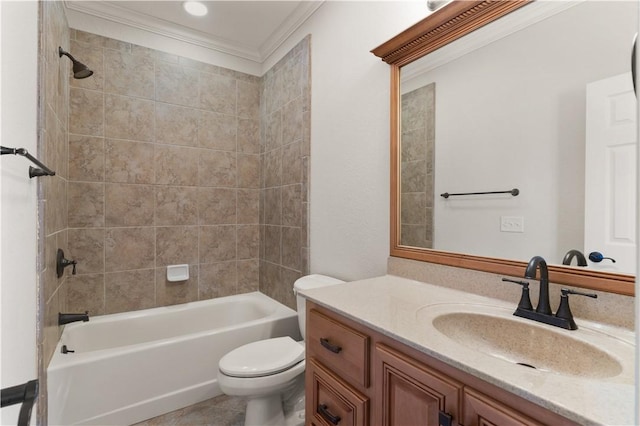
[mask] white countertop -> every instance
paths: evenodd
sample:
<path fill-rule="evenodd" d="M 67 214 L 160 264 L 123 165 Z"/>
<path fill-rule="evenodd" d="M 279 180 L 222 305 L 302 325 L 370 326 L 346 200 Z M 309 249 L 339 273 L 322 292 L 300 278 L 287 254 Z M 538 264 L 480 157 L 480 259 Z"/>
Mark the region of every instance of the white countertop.
<path fill-rule="evenodd" d="M 509 317 L 517 321 L 524 321 L 536 327 L 548 327 L 557 332 L 591 343 L 618 360 L 623 368 L 620 374 L 607 378 L 592 378 L 531 369 L 476 351 L 446 336 L 433 327 L 430 320 L 441 307 L 467 306 L 492 310 L 501 314 L 514 311 L 518 301 L 512 303 L 389 275 L 380 277 L 305 291 L 301 294 L 311 300 L 450 365 L 520 396 L 582 425 L 633 425 L 635 397 L 634 374 L 635 334 L 628 330 L 576 319 L 579 329 L 571 331 L 516 317 Z"/>

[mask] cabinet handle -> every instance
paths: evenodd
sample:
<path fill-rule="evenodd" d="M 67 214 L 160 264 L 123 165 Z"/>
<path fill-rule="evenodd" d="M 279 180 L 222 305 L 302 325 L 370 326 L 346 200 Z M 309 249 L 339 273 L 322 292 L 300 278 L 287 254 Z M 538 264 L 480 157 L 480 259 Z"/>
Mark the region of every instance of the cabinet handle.
<path fill-rule="evenodd" d="M 339 346 L 331 344 L 328 339 L 324 338 L 320 338 L 320 342 L 323 347 L 331 351 L 332 352 L 337 354 L 341 352 L 342 348 Z"/>
<path fill-rule="evenodd" d="M 334 425 L 338 425 L 341 419 L 339 416 L 335 415 L 335 416 L 331 414 L 328 410 L 328 409 L 327 405 L 323 404 L 319 404 L 317 408 L 317 412 L 326 420 L 333 424 Z"/>

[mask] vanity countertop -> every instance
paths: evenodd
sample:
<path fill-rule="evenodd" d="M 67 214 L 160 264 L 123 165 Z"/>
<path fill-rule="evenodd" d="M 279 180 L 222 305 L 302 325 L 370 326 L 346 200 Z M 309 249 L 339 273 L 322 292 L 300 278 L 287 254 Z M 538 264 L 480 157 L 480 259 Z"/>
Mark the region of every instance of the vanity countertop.
<path fill-rule="evenodd" d="M 451 339 L 436 329 L 425 314 L 445 307 L 466 306 L 488 307 L 502 312 L 515 310 L 517 300 L 512 303 L 389 275 L 344 284 L 303 291 L 302 295 L 313 302 L 328 308 L 443 362 L 511 392 L 580 424 L 587 425 L 633 425 L 635 397 L 634 376 L 634 356 L 635 334 L 628 330 L 575 318 L 580 329 L 573 331 L 565 330 L 531 321 L 532 326 L 550 328 L 557 332 L 592 343 L 619 361 L 623 368 L 621 372 L 613 377 L 602 378 L 584 377 L 531 369 L 481 353 Z M 613 351 L 601 344 L 603 339 L 613 339 L 624 351 Z"/>

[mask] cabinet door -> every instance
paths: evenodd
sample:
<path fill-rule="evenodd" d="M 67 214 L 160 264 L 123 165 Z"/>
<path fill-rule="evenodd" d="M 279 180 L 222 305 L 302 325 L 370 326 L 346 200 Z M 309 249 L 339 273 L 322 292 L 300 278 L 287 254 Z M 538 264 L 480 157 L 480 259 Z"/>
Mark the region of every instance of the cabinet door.
<path fill-rule="evenodd" d="M 470 388 L 465 388 L 464 393 L 464 426 L 542 426 L 543 424 L 535 421 L 513 409 L 498 402 Z"/>
<path fill-rule="evenodd" d="M 363 426 L 368 425 L 369 402 L 367 397 L 361 394 L 321 365 L 317 360 L 312 359 L 307 361 L 306 372 L 306 400 L 305 415 L 307 424 L 322 426 Z"/>
<path fill-rule="evenodd" d="M 375 425 L 402 426 L 413 426 L 417 425 L 436 426 L 443 424 L 458 424 L 459 414 L 459 406 L 462 390 L 462 384 L 432 369 L 404 354 L 378 343 L 375 350 L 375 361 L 376 399 L 377 404 Z M 450 416 L 451 422 L 439 422 L 440 415 Z"/>

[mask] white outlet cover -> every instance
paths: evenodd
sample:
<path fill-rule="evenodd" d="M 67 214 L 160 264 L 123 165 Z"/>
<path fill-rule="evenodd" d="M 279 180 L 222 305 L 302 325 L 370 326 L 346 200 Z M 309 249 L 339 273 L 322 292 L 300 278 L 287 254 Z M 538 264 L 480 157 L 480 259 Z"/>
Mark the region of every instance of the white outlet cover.
<path fill-rule="evenodd" d="M 501 216 L 500 229 L 501 232 L 524 233 L 524 217 L 520 216 Z"/>

